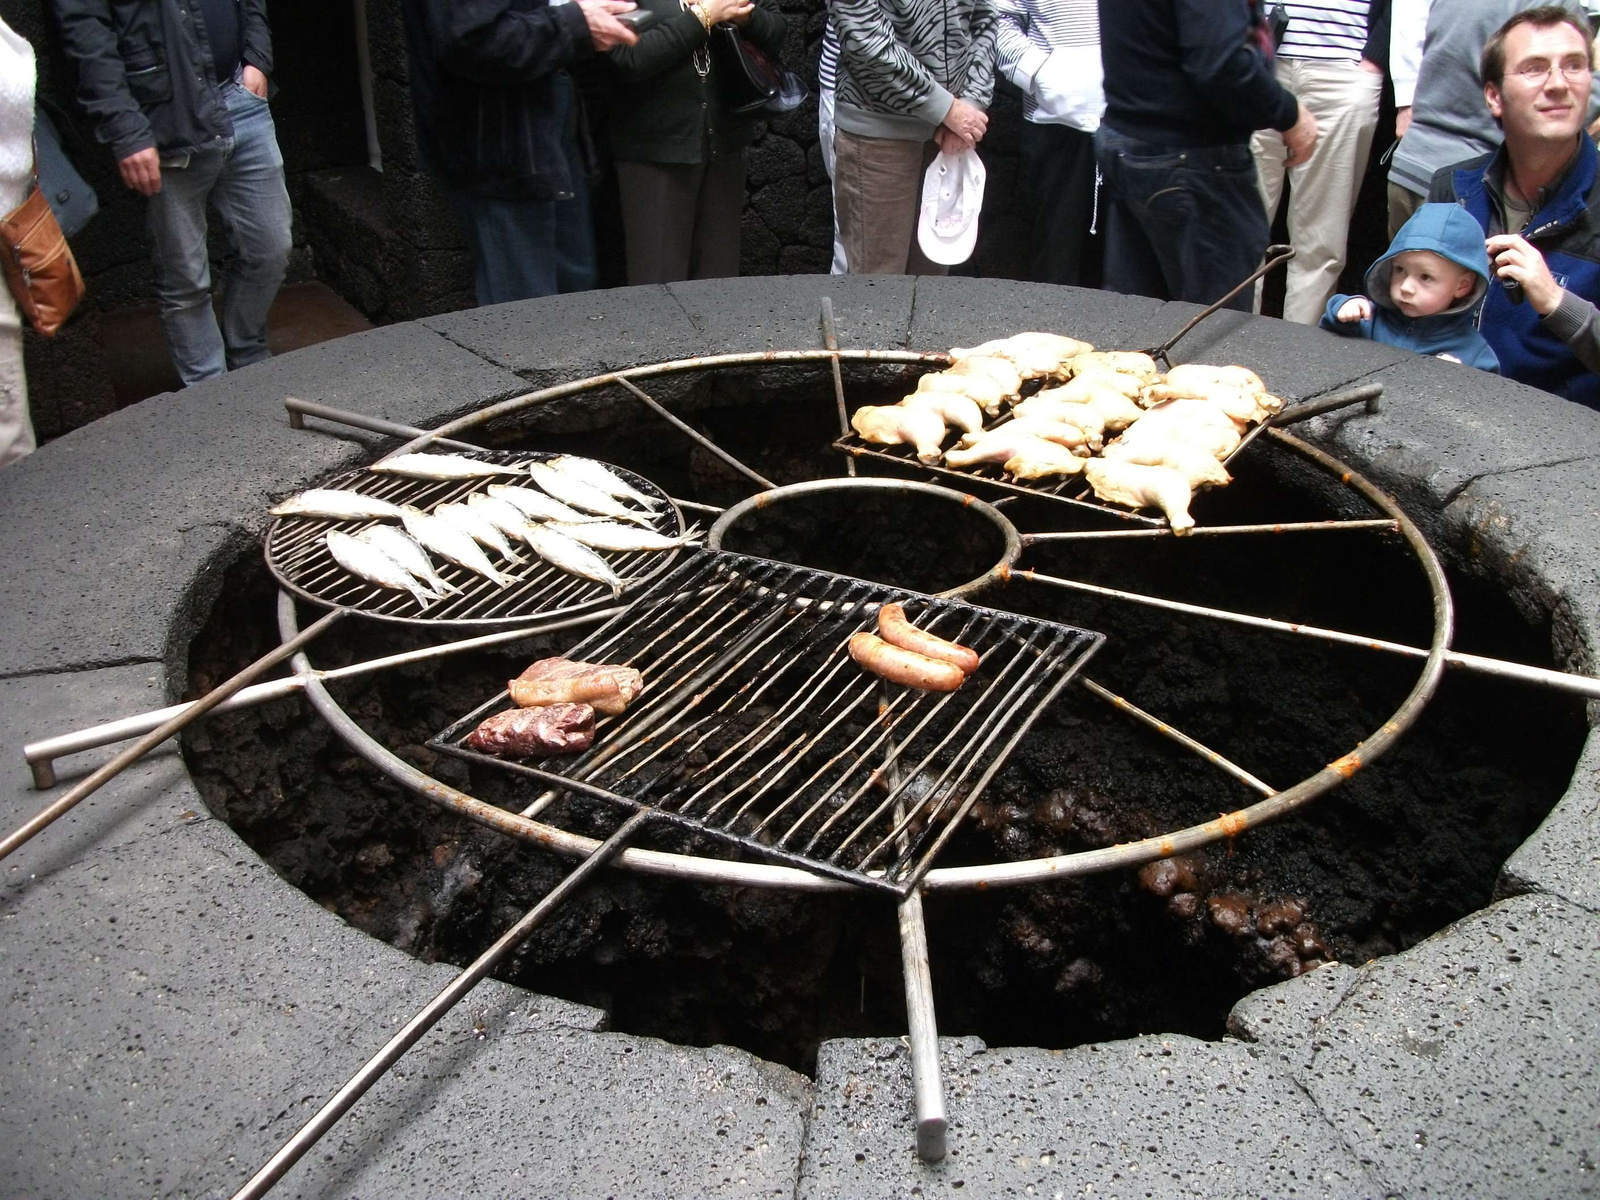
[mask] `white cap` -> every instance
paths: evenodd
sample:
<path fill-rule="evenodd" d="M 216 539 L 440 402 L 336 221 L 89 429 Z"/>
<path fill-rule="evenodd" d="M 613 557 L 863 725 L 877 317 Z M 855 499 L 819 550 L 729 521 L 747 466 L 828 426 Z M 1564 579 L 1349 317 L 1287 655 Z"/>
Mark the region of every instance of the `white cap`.
<path fill-rule="evenodd" d="M 956 265 L 970 258 L 975 246 L 987 172 L 975 149 L 966 149 L 957 154 L 941 151 L 928 167 L 925 175 L 918 229 L 918 244 L 929 261 L 945 265 Z"/>

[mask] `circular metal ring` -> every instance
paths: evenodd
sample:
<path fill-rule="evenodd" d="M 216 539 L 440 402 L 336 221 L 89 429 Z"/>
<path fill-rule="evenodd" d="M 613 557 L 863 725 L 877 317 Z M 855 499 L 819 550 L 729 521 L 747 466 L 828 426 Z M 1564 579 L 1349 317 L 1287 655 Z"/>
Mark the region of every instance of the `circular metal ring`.
<path fill-rule="evenodd" d="M 788 485 L 760 492 L 728 508 L 712 526 L 707 536 L 707 545 L 714 550 L 721 550 L 724 536 L 745 517 L 773 507 L 795 497 L 850 492 L 916 494 L 955 504 L 988 520 L 1001 535 L 1004 545 L 1001 559 L 981 575 L 960 585 L 933 594 L 943 598 L 964 599 L 1006 578 L 1022 552 L 1022 536 L 1008 518 L 991 504 L 951 488 L 921 482 L 869 477 L 845 478 L 841 477 Z"/>

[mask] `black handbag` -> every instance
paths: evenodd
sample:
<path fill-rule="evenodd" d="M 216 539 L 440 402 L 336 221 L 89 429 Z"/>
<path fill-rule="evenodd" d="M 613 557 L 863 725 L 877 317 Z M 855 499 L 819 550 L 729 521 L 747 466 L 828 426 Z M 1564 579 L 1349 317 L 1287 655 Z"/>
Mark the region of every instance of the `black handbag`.
<path fill-rule="evenodd" d="M 791 112 L 804 102 L 809 94 L 805 84 L 797 74 L 770 58 L 744 36 L 738 26 L 730 22 L 722 22 L 710 27 L 710 43 L 724 103 L 732 112 L 743 114 L 763 113 L 777 115 Z"/>

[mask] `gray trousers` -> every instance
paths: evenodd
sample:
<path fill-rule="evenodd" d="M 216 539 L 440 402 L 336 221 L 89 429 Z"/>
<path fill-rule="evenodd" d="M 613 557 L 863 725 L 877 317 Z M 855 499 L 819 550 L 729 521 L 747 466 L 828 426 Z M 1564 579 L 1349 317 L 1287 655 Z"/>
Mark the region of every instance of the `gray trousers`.
<path fill-rule="evenodd" d="M 686 164 L 616 161 L 625 235 L 628 283 L 636 285 L 738 276 L 740 264 L 740 240 L 744 201 L 745 162 L 742 154 L 728 154 L 704 164 Z"/>
<path fill-rule="evenodd" d="M 938 152 L 935 143 L 868 137 L 835 128 L 834 137 L 835 161 L 834 196 L 838 238 L 851 274 L 945 275 L 948 268 L 931 262 L 922 253 L 916 239 L 924 172 Z"/>

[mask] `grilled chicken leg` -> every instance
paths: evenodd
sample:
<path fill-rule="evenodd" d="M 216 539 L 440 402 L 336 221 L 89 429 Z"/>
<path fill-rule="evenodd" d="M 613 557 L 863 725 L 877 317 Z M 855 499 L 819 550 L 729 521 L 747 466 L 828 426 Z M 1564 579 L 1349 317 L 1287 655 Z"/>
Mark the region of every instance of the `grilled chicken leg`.
<path fill-rule="evenodd" d="M 1110 502 L 1124 504 L 1134 508 L 1158 507 L 1165 514 L 1174 534 L 1181 536 L 1187 533 L 1195 524 L 1187 509 L 1193 492 L 1184 476 L 1169 467 L 1140 465 L 1131 462 L 1103 459 L 1090 459 L 1085 466 L 1085 475 L 1097 497 Z"/>
<path fill-rule="evenodd" d="M 941 445 L 946 433 L 945 423 L 939 415 L 927 409 L 895 406 L 868 406 L 858 409 L 851 419 L 852 428 L 866 441 L 883 445 L 912 444 L 920 461 L 925 464 L 937 463 L 941 456 Z"/>
<path fill-rule="evenodd" d="M 947 425 L 969 435 L 982 430 L 984 414 L 979 404 L 969 396 L 959 392 L 912 392 L 899 402 L 899 407 L 927 409 L 940 417 Z"/>

